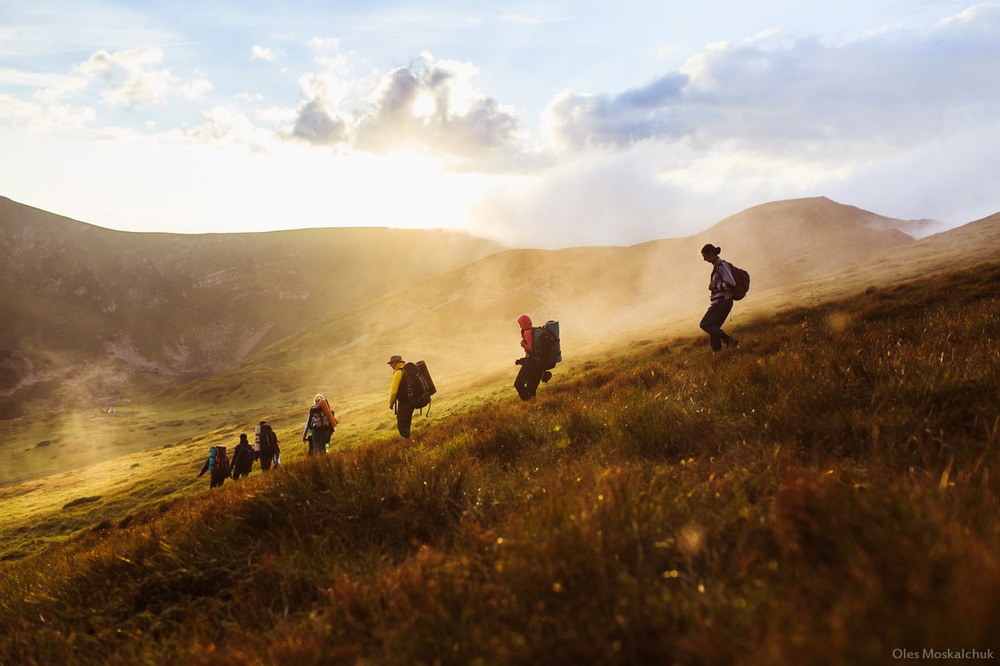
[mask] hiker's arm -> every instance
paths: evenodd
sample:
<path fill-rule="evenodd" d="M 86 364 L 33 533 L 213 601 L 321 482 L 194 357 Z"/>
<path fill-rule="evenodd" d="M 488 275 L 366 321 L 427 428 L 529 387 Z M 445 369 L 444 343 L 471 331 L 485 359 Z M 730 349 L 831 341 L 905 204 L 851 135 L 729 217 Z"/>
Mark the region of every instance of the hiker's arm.
<path fill-rule="evenodd" d="M 720 262 L 719 271 L 719 275 L 723 289 L 729 290 L 728 288 L 736 286 L 736 282 L 729 265 L 728 262 Z"/>
<path fill-rule="evenodd" d="M 521 347 L 525 350 L 526 356 L 531 356 L 533 353 L 533 331 L 529 329 L 522 331 L 522 336 Z"/>
<path fill-rule="evenodd" d="M 402 380 L 403 373 L 401 369 L 398 369 L 394 371 L 391 387 L 389 401 L 389 407 L 392 408 L 396 400 L 398 391 Z"/>

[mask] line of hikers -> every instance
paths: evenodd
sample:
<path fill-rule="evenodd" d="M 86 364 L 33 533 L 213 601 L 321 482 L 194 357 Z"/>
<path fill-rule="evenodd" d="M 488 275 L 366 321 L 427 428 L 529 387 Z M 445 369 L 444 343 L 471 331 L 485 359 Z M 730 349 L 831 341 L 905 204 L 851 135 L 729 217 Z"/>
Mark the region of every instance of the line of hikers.
<path fill-rule="evenodd" d="M 749 273 L 722 259 L 721 248 L 708 243 L 701 248 L 703 261 L 713 264 L 709 282 L 710 305 L 699 325 L 709 336 L 710 347 L 715 353 L 724 347 L 737 347 L 740 341 L 723 331 L 722 327 L 732 310 L 734 301 L 742 299 L 747 293 L 750 283 Z M 556 365 L 562 361 L 559 322 L 551 319 L 541 326 L 534 326 L 529 314 L 522 314 L 517 319 L 521 334 L 520 344 L 525 354 L 514 362 L 519 368 L 513 385 L 522 401 L 534 399 L 540 383 L 548 382 Z M 280 465 L 280 453 L 276 433 L 267 421 L 261 421 L 255 430 L 255 444 L 252 449 L 245 434 L 240 434 L 240 442 L 234 449 L 232 464 L 228 459 L 225 446 L 212 447 L 199 476 L 211 471 L 211 488 L 221 485 L 226 478 L 238 479 L 249 474 L 255 461 L 259 462 L 263 473 Z M 390 386 L 389 407 L 395 414 L 398 433 L 404 438 L 410 438 L 413 413 L 416 409 L 430 408 L 431 398 L 437 391 L 424 361 L 407 362 L 399 355 L 392 355 L 388 361 L 393 374 Z M 317 394 L 309 410 L 302 436 L 310 456 L 325 454 L 337 423 L 334 411 L 323 394 Z"/>
<path fill-rule="evenodd" d="M 277 436 L 271 425 L 264 419 L 255 429 L 255 442 L 252 448 L 245 433 L 240 434 L 238 443 L 234 448 L 231 462 L 228 456 L 226 446 L 214 446 L 210 448 L 208 457 L 197 477 L 203 476 L 206 472 L 210 473 L 210 488 L 221 486 L 228 477 L 237 480 L 250 474 L 254 462 L 258 462 L 262 472 L 268 472 L 274 467 L 280 467 L 280 449 Z"/>

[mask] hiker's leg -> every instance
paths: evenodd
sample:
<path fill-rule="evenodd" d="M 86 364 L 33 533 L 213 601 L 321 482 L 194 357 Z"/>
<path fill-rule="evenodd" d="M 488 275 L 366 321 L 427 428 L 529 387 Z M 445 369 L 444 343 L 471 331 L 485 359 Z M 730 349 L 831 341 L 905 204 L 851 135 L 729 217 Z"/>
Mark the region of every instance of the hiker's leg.
<path fill-rule="evenodd" d="M 522 400 L 526 400 L 531 396 L 527 389 L 528 379 L 531 373 L 527 360 L 519 367 L 519 370 L 515 379 L 514 386 Z"/>
<path fill-rule="evenodd" d="M 529 368 L 525 384 L 525 389 L 529 397 L 533 397 L 536 395 L 537 389 L 544 371 L 540 364 L 533 361 L 529 363 L 527 361 L 524 367 Z"/>
<path fill-rule="evenodd" d="M 723 299 L 712 303 L 706 312 L 700 323 L 700 328 L 710 335 L 710 344 L 713 351 L 720 351 L 721 349 L 723 340 L 726 340 L 729 336 L 723 332 L 721 327 L 731 311 L 732 307 L 732 299 Z"/>
<path fill-rule="evenodd" d="M 412 417 L 414 409 L 408 402 L 401 400 L 397 400 L 396 410 L 397 422 L 397 428 L 401 436 L 405 438 L 410 438 Z"/>
<path fill-rule="evenodd" d="M 311 427 L 310 432 L 308 455 L 315 455 L 319 449 L 319 443 L 322 438 L 319 430 Z"/>

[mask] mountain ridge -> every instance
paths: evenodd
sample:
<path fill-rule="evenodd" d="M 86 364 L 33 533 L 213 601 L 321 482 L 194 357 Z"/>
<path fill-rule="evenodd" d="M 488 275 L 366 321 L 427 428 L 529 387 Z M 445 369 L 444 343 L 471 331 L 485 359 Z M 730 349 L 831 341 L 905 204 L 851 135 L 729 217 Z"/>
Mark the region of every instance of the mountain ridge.
<path fill-rule="evenodd" d="M 372 292 L 392 292 L 437 271 L 499 250 L 497 243 L 458 232 L 356 228 L 309 229 L 242 234 L 196 235 L 122 232 L 102 228 L 0 199 L 0 306 L 9 320 L 0 336 L 0 416 L 18 412 L 17 404 L 60 389 L 78 402 L 120 399 L 130 393 L 158 390 L 196 376 L 219 372 L 238 364 L 257 346 L 269 344 L 319 319 L 369 299 Z M 60 382 L 61 368 L 80 367 L 76 377 Z"/>
<path fill-rule="evenodd" d="M 448 410 L 448 397 L 512 374 L 512 360 L 519 355 L 516 316 L 527 311 L 540 323 L 548 319 L 561 320 L 565 362 L 559 372 L 572 372 L 583 360 L 667 334 L 700 334 L 696 325 L 706 306 L 708 269 L 698 251 L 706 241 L 723 246 L 723 257 L 749 270 L 754 278 L 750 296 L 736 306 L 728 324 L 738 329 L 748 318 L 836 293 L 907 280 L 924 273 L 997 256 L 1000 251 L 1000 215 L 918 241 L 891 229 L 871 229 L 872 213 L 820 198 L 766 204 L 729 218 L 694 236 L 618 247 L 582 247 L 557 250 L 501 249 L 469 261 L 451 258 L 451 267 L 438 263 L 420 275 L 411 272 L 409 288 L 372 289 L 355 279 L 358 298 L 304 321 L 301 300 L 288 310 L 295 326 L 286 335 L 256 340 L 241 360 L 220 371 L 173 377 L 146 387 L 122 380 L 116 395 L 131 400 L 128 418 L 94 420 L 97 406 L 61 392 L 59 383 L 37 383 L 35 395 L 15 396 L 28 416 L 10 424 L 9 451 L 23 460 L 4 477 L 21 479 L 89 463 L 141 448 L 167 446 L 216 428 L 228 429 L 264 417 L 297 414 L 303 400 L 322 391 L 353 424 L 337 434 L 340 441 L 354 441 L 385 425 L 386 360 L 392 353 L 427 361 L 444 398 L 439 409 Z M 76 379 L 96 384 L 109 376 L 102 365 L 75 364 Z M 215 265 L 198 273 L 210 290 L 232 285 Z M 48 406 L 54 398 L 60 407 L 57 413 L 33 414 L 39 401 Z M 11 353 L 0 357 L 0 378 L 10 379 Z M 81 427 L 91 428 L 86 449 L 74 445 Z M 177 344 L 168 351 L 192 363 L 198 361 Z M 145 355 L 116 361 L 140 369 Z M 239 396 L 239 410 L 218 411 L 235 396 Z M 292 291 L 277 278 L 268 287 Z M 205 347 L 214 341 L 188 333 Z M 767 231 L 767 225 L 783 226 L 781 234 Z M 52 441 L 53 447 L 37 450 L 39 443 Z M 370 268 L 385 280 L 380 264 Z M 133 352 L 123 344 L 119 358 Z M 201 314 L 186 313 L 196 324 Z M 57 357 L 50 366 L 65 367 Z M 232 299 L 232 291 L 216 297 Z"/>

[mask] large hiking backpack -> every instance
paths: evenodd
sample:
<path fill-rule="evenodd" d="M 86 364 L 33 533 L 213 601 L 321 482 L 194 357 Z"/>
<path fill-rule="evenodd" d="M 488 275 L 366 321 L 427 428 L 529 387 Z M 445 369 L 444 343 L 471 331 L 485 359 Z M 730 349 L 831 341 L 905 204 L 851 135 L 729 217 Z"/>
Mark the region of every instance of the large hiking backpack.
<path fill-rule="evenodd" d="M 271 425 L 267 423 L 263 425 L 259 426 L 259 451 L 262 456 L 275 456 L 279 451 L 277 437 Z"/>
<path fill-rule="evenodd" d="M 226 447 L 222 446 L 210 447 L 209 460 L 209 470 L 213 475 L 220 474 L 226 476 L 230 475 L 230 465 L 226 451 Z"/>
<path fill-rule="evenodd" d="M 411 362 L 405 363 L 402 369 L 403 377 L 404 392 L 406 399 L 414 408 L 421 409 L 430 404 L 432 395 L 436 393 L 436 388 L 424 361 L 419 361 L 415 363 Z"/>
<path fill-rule="evenodd" d="M 549 370 L 562 360 L 558 321 L 549 320 L 542 326 L 532 328 L 532 339 L 533 355 L 540 363 L 543 370 Z"/>
<path fill-rule="evenodd" d="M 248 474 L 251 469 L 254 461 L 253 451 L 249 444 L 244 445 L 240 444 L 235 447 L 231 465 L 237 472 L 244 471 Z"/>
<path fill-rule="evenodd" d="M 309 427 L 313 429 L 328 428 L 333 431 L 337 423 L 333 414 L 333 410 L 325 399 L 323 403 L 317 404 L 310 408 L 309 419 Z"/>
<path fill-rule="evenodd" d="M 750 287 L 750 274 L 745 270 L 737 267 L 730 262 L 726 262 L 729 267 L 736 284 L 730 292 L 732 296 L 733 300 L 742 300 L 746 295 Z"/>

